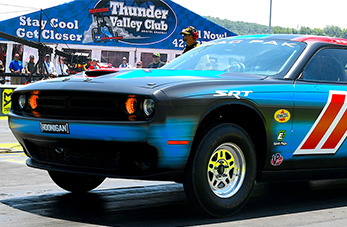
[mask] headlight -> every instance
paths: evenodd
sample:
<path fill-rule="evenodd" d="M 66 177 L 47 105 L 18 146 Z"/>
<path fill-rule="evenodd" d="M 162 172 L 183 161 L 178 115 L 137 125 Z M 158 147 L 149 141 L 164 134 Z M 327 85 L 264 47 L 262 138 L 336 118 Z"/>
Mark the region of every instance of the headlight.
<path fill-rule="evenodd" d="M 143 103 L 143 107 L 144 113 L 148 116 L 149 116 L 153 113 L 155 108 L 155 104 L 153 100 L 151 99 L 145 99 Z"/>
<path fill-rule="evenodd" d="M 18 104 L 21 110 L 22 109 L 25 107 L 26 103 L 26 96 L 24 95 L 20 95 L 18 99 Z"/>

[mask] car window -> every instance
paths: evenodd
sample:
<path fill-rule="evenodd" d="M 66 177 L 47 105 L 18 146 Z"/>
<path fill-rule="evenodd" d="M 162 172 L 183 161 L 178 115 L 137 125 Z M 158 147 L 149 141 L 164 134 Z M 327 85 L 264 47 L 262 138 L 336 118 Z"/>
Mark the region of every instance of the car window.
<path fill-rule="evenodd" d="M 292 41 L 277 40 L 229 39 L 220 40 L 202 45 L 184 54 L 166 65 L 162 68 L 169 69 L 196 70 L 211 70 L 261 75 L 272 76 L 276 76 L 280 74 L 285 74 L 286 72 L 301 53 L 305 47 L 304 43 Z"/>
<path fill-rule="evenodd" d="M 304 70 L 300 79 L 313 81 L 334 82 L 342 82 L 346 83 L 347 81 L 346 71 L 347 59 L 347 49 L 325 49 L 318 52 L 311 60 Z"/>

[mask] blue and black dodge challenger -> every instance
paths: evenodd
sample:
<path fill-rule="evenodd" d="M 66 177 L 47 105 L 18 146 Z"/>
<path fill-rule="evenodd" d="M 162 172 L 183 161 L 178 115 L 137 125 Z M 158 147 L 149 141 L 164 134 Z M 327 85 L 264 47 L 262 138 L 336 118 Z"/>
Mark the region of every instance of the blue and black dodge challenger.
<path fill-rule="evenodd" d="M 97 77 L 65 77 L 35 83 L 16 89 L 12 96 L 12 109 L 9 115 L 9 126 L 28 157 L 27 166 L 47 170 L 55 183 L 63 189 L 76 193 L 89 191 L 101 184 L 106 177 L 118 178 L 168 180 L 183 183 L 187 198 L 203 213 L 214 216 L 228 216 L 239 210 L 246 202 L 256 181 L 297 180 L 340 178 L 347 177 L 347 74 L 347 39 L 291 35 L 256 35 L 225 38 L 206 43 L 184 54 L 160 69 L 144 69 L 124 70 Z"/>

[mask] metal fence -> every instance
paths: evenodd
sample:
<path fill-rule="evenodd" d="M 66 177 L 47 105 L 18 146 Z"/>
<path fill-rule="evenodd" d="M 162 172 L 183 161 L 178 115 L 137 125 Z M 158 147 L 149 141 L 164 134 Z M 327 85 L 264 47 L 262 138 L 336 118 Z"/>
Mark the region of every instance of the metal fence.
<path fill-rule="evenodd" d="M 47 79 L 52 78 L 44 74 L 36 74 L 32 75 L 26 74 L 5 73 L 0 73 L 0 84 L 13 85 L 22 85 L 45 79 Z"/>

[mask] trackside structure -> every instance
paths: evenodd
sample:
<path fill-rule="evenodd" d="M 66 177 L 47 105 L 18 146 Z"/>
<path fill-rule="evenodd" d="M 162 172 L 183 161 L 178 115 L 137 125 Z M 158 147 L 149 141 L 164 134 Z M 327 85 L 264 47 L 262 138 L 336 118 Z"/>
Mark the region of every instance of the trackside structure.
<path fill-rule="evenodd" d="M 91 58 L 96 58 L 105 63 L 110 63 L 116 67 L 122 62 L 122 58 L 126 57 L 129 63 L 134 66 L 137 61 L 142 60 L 145 66 L 152 61 L 152 52 L 160 52 L 162 61 L 169 61 L 180 55 L 185 44 L 182 39 L 181 30 L 191 25 L 198 29 L 199 41 L 203 42 L 234 35 L 236 34 L 169 0 L 77 0 L 0 22 L 0 30 L 11 35 L 36 42 L 40 42 L 66 52 L 75 53 L 86 53 Z M 0 39 L 1 60 L 6 63 L 6 72 L 8 72 L 8 66 L 15 53 L 20 53 L 23 62 L 29 61 L 29 54 L 37 55 L 37 50 L 2 39 Z"/>

